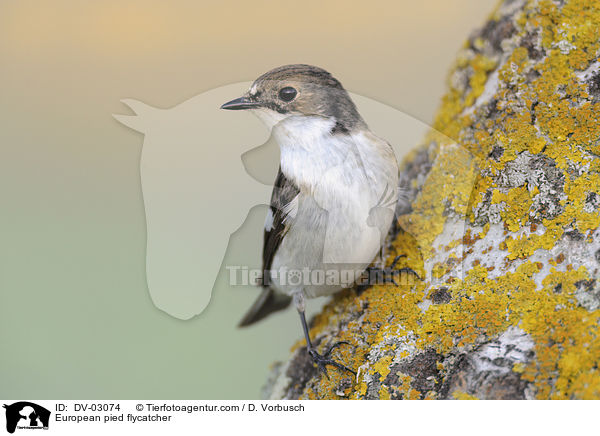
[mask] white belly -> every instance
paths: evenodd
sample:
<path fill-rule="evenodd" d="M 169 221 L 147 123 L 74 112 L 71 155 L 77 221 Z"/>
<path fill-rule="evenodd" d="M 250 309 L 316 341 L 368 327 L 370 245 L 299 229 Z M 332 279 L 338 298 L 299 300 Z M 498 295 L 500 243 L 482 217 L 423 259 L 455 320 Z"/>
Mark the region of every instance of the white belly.
<path fill-rule="evenodd" d="M 290 295 L 302 288 L 306 296 L 315 297 L 330 294 L 352 285 L 378 253 L 382 240 L 391 224 L 392 213 L 389 220 L 381 223 L 381 227 L 369 225 L 370 198 L 361 197 L 356 193 L 347 193 L 348 197 L 342 201 L 332 202 L 333 206 L 326 210 L 317 204 L 313 196 L 301 195 L 296 215 L 274 258 L 271 270 L 272 285 L 275 289 Z"/>
<path fill-rule="evenodd" d="M 366 130 L 352 135 L 331 135 L 332 120 L 304 117 L 300 119 L 289 118 L 274 127 L 273 132 L 281 148 L 281 170 L 300 190 L 297 209 L 286 220 L 290 227 L 275 255 L 271 267 L 271 280 L 273 288 L 289 295 L 304 291 L 305 296 L 312 297 L 326 295 L 352 285 L 376 256 L 392 222 L 397 201 L 398 168 L 391 146 Z M 373 214 L 374 207 L 378 212 Z"/>

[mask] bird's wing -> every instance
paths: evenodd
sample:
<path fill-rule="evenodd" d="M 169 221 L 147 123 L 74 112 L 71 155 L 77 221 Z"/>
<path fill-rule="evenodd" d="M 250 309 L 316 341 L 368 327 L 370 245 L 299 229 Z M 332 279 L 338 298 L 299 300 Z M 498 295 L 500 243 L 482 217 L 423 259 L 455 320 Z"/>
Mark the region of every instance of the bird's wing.
<path fill-rule="evenodd" d="M 275 255 L 290 225 L 290 218 L 296 214 L 299 190 L 297 186 L 286 177 L 279 168 L 275 182 L 269 210 L 265 224 L 263 252 L 263 277 L 262 282 L 263 290 L 258 298 L 239 323 L 240 327 L 249 325 L 262 319 L 271 313 L 285 308 L 291 303 L 291 297 L 276 292 L 270 288 L 270 277 L 269 272 Z"/>
<path fill-rule="evenodd" d="M 275 183 L 271 199 L 270 208 L 265 226 L 263 252 L 263 270 L 266 276 L 263 281 L 268 286 L 270 278 L 266 272 L 271 268 L 272 262 L 276 252 L 280 245 L 289 227 L 289 217 L 296 214 L 299 188 L 283 174 L 280 168 Z"/>

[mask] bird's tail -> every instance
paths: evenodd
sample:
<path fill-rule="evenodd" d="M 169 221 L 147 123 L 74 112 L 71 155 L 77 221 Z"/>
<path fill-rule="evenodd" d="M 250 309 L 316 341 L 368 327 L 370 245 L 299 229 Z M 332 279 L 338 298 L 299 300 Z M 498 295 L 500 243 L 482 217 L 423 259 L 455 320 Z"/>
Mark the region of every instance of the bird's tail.
<path fill-rule="evenodd" d="M 291 297 L 283 294 L 277 293 L 268 287 L 264 287 L 258 298 L 244 316 L 238 325 L 238 327 L 244 327 L 252 324 L 262 319 L 271 313 L 284 309 L 288 307 L 292 299 Z"/>

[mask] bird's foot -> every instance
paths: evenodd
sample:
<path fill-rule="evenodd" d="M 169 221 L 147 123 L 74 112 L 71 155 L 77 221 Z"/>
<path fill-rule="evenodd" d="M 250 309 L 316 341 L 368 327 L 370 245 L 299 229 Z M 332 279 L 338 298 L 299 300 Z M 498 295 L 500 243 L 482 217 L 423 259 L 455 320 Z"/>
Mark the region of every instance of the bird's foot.
<path fill-rule="evenodd" d="M 400 259 L 407 256 L 405 255 L 399 255 L 394 258 L 392 264 L 388 267 L 368 267 L 366 270 L 368 274 L 368 286 L 370 286 L 383 283 L 384 284 L 392 283 L 397 286 L 399 286 L 395 279 L 395 278 L 403 273 L 410 273 L 417 277 L 420 280 L 422 280 L 420 276 L 411 268 L 407 267 L 396 269 L 397 264 Z"/>
<path fill-rule="evenodd" d="M 341 364 L 337 362 L 330 357 L 333 350 L 342 345 L 351 345 L 345 341 L 340 341 L 331 346 L 323 355 L 319 354 L 316 349 L 312 348 L 308 349 L 308 352 L 311 357 L 313 361 L 317 366 L 320 372 L 322 372 L 329 379 L 326 367 L 327 365 L 336 367 L 341 370 L 344 370 L 356 375 L 356 372 Z"/>

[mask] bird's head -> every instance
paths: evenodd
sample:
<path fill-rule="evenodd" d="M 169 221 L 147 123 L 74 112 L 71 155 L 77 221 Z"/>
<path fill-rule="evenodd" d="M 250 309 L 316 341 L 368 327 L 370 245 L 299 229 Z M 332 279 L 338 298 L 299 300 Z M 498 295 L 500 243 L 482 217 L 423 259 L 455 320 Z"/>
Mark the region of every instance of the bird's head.
<path fill-rule="evenodd" d="M 300 64 L 296 64 L 278 67 L 264 74 L 254 81 L 249 91 L 241 97 L 228 102 L 222 105 L 222 109 L 234 110 L 251 109 L 270 129 L 282 121 L 291 117 L 312 117 L 316 116 L 330 119 L 335 121 L 335 130 L 341 133 L 346 133 L 365 125 L 350 97 L 339 81 L 328 72 L 318 67 Z"/>

